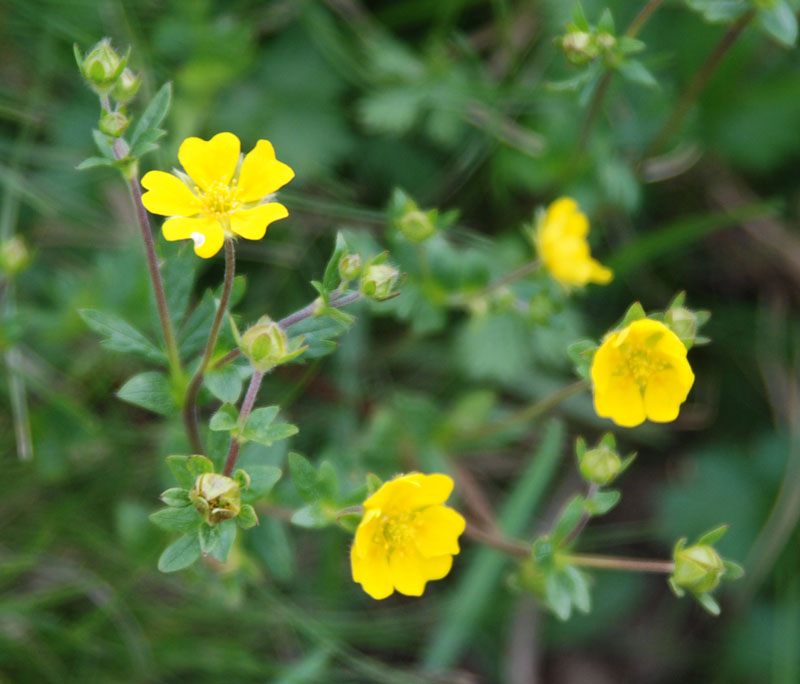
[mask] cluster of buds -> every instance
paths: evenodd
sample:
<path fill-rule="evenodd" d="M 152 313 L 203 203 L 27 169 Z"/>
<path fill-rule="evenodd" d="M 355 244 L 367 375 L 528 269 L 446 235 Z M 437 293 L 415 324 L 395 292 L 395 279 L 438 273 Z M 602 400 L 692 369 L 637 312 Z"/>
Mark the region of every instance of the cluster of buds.
<path fill-rule="evenodd" d="M 263 316 L 257 323 L 249 328 L 241 337 L 240 347 L 251 363 L 255 370 L 262 373 L 267 372 L 279 365 L 289 362 L 304 352 L 307 347 L 302 345 L 302 338 L 295 338 L 290 342 L 284 330 L 268 316 Z"/>
<path fill-rule="evenodd" d="M 668 581 L 670 588 L 679 597 L 684 596 L 686 591 L 690 592 L 709 613 L 716 615 L 720 612 L 719 606 L 710 594 L 723 580 L 736 580 L 744 574 L 740 565 L 722 558 L 713 545 L 727 530 L 727 526 L 721 526 L 702 535 L 695 544 L 688 547 L 686 538 L 679 539 L 673 550 L 674 569 Z"/>
<path fill-rule="evenodd" d="M 130 124 L 124 106 L 135 97 L 141 84 L 141 74 L 134 74 L 127 66 L 131 48 L 122 57 L 113 49 L 110 39 L 104 37 L 84 57 L 76 43 L 74 49 L 75 56 L 80 72 L 91 89 L 100 97 L 103 108 L 98 128 L 105 134 L 114 138 L 121 137 Z M 111 98 L 116 104 L 112 109 Z"/>
<path fill-rule="evenodd" d="M 396 296 L 401 274 L 398 269 L 387 262 L 389 252 L 384 252 L 369 260 L 364 266 L 361 276 L 359 290 L 364 297 L 378 301 L 382 301 Z"/>
<path fill-rule="evenodd" d="M 437 222 L 439 215 L 437 209 L 421 210 L 415 201 L 401 189 L 395 189 L 390 204 L 390 217 L 395 228 L 410 242 L 417 243 L 422 242 L 433 236 L 438 231 Z"/>
<path fill-rule="evenodd" d="M 607 66 L 615 66 L 624 61 L 626 56 L 644 49 L 644 43 L 628 36 L 617 37 L 611 12 L 607 8 L 601 15 L 596 25 L 591 25 L 586 18 L 580 3 L 576 3 L 572 23 L 568 24 L 564 35 L 556 39 L 556 43 L 562 48 L 569 62 L 577 66 L 583 66 L 599 59 Z"/>
<path fill-rule="evenodd" d="M 615 438 L 612 433 L 607 433 L 602 438 L 597 446 L 588 449 L 585 441 L 580 437 L 576 442 L 576 455 L 580 472 L 584 479 L 591 483 L 601 486 L 605 486 L 612 483 L 619 475 L 627 469 L 636 457 L 635 452 L 622 458 L 617 451 Z"/>

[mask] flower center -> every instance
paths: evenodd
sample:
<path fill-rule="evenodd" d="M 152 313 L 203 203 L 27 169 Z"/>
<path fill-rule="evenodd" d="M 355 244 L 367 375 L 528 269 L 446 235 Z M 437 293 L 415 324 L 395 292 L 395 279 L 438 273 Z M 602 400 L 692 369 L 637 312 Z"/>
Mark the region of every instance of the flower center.
<path fill-rule="evenodd" d="M 632 348 L 627 343 L 620 346 L 623 362 L 623 367 L 620 372 L 633 378 L 643 393 L 652 375 L 669 367 L 667 363 L 657 354 L 653 354 L 647 350 L 639 348 Z"/>
<path fill-rule="evenodd" d="M 416 527 L 415 522 L 416 514 L 412 512 L 401 512 L 403 513 L 387 514 L 383 515 L 381 519 L 381 531 L 377 533 L 373 543 L 382 545 L 389 554 L 397 548 L 401 548 L 413 539 Z"/>
<path fill-rule="evenodd" d="M 238 190 L 236 187 L 236 180 L 233 180 L 230 185 L 221 182 L 213 183 L 202 195 L 197 187 L 195 191 L 200 197 L 203 207 L 203 213 L 218 220 L 228 217 L 230 213 L 238 208 L 241 203 L 238 197 Z"/>

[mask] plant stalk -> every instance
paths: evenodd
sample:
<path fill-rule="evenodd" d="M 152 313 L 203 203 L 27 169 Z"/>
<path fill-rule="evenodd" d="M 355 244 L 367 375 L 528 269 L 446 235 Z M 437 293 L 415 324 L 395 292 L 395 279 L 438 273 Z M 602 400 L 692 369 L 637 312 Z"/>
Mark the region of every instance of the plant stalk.
<path fill-rule="evenodd" d="M 203 453 L 203 444 L 198 425 L 197 410 L 197 398 L 202 382 L 215 348 L 221 324 L 227 312 L 235 274 L 235 252 L 233 239 L 226 239 L 224 244 L 225 256 L 225 268 L 223 286 L 215 317 L 212 324 L 204 352 L 199 365 L 187 387 L 182 410 L 185 429 L 193 450 L 197 453 Z"/>
<path fill-rule="evenodd" d="M 560 559 L 570 564 L 583 567 L 602 569 L 670 574 L 674 571 L 675 564 L 671 561 L 645 559 L 587 554 L 559 554 Z"/>
<path fill-rule="evenodd" d="M 239 414 L 239 421 L 243 427 L 253 408 L 259 390 L 264 376 L 264 372 L 254 371 L 249 384 L 248 389 Z M 241 443 L 238 438 L 232 437 L 229 449 L 224 466 L 223 475 L 230 476 L 234 469 L 239 453 L 241 447 Z"/>

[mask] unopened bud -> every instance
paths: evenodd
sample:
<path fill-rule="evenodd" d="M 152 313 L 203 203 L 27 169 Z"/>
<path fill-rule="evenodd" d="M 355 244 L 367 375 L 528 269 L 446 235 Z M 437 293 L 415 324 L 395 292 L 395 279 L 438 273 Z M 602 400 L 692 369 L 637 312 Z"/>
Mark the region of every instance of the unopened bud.
<path fill-rule="evenodd" d="M 240 486 L 237 481 L 229 477 L 214 473 L 204 473 L 198 477 L 189 493 L 190 499 L 207 524 L 214 525 L 237 516 L 241 510 L 240 491 Z"/>
<path fill-rule="evenodd" d="M 346 254 L 339 260 L 338 267 L 340 278 L 345 281 L 350 281 L 356 279 L 361 273 L 363 266 L 361 256 L 358 254 Z"/>
<path fill-rule="evenodd" d="M 26 267 L 30 260 L 30 255 L 23 241 L 19 237 L 15 236 L 4 242 L 0 243 L 0 272 L 9 277 L 15 276 Z"/>
<path fill-rule="evenodd" d="M 695 594 L 703 594 L 711 591 L 718 586 L 725 571 L 724 561 L 711 545 L 700 544 L 684 548 L 680 542 L 674 552 L 674 558 L 675 568 L 671 577 L 672 583 L 678 587 L 688 590 Z"/>
<path fill-rule="evenodd" d="M 436 230 L 435 216 L 437 212 L 434 210 L 426 212 L 419 209 L 414 205 L 396 220 L 397 229 L 411 242 L 417 243 L 425 240 L 435 234 Z"/>
<path fill-rule="evenodd" d="M 360 291 L 366 297 L 380 301 L 390 297 L 393 293 L 399 277 L 399 272 L 397 268 L 385 263 L 373 264 L 366 267 L 360 281 Z"/>
<path fill-rule="evenodd" d="M 611 34 L 606 32 L 602 32 L 597 34 L 596 39 L 598 45 L 602 50 L 609 51 L 614 48 L 617 42 L 616 38 Z"/>
<path fill-rule="evenodd" d="M 102 133 L 114 138 L 119 138 L 128 128 L 130 121 L 124 114 L 118 111 L 104 112 L 99 121 L 99 128 Z"/>
<path fill-rule="evenodd" d="M 587 481 L 595 483 L 602 486 L 608 484 L 614 480 L 619 473 L 622 462 L 620 457 L 615 451 L 604 446 L 586 451 L 579 464 L 580 472 Z"/>
<path fill-rule="evenodd" d="M 698 335 L 701 326 L 707 322 L 710 317 L 709 311 L 694 311 L 682 306 L 671 306 L 665 313 L 664 321 L 668 328 L 673 331 L 685 346 L 689 349 L 696 344 L 709 341 L 707 339 Z"/>
<path fill-rule="evenodd" d="M 580 66 L 596 59 L 599 53 L 598 48 L 593 35 L 584 31 L 572 31 L 562 36 L 559 42 L 568 60 L 573 64 Z"/>
<path fill-rule="evenodd" d="M 268 316 L 264 316 L 242 335 L 240 346 L 255 370 L 264 373 L 279 365 L 287 362 L 299 356 L 307 347 L 301 347 L 299 338 L 294 346 L 290 343 L 284 330 Z"/>
<path fill-rule="evenodd" d="M 125 104 L 131 101 L 137 93 L 141 84 L 142 74 L 135 75 L 130 69 L 125 68 L 120 75 L 119 79 L 115 82 L 111 91 L 111 96 L 120 104 Z"/>
<path fill-rule="evenodd" d="M 104 38 L 95 45 L 85 58 L 80 61 L 80 53 L 76 44 L 75 51 L 82 74 L 94 91 L 101 95 L 107 94 L 111 89 L 124 70 L 128 57 L 120 57 L 112 48 L 110 39 Z"/>

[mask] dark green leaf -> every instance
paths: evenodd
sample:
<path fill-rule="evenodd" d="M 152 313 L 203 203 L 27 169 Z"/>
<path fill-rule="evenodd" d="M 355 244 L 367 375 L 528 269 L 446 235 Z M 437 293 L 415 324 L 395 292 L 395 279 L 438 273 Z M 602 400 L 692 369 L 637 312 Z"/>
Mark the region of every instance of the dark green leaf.
<path fill-rule="evenodd" d="M 728 530 L 728 525 L 722 525 L 703 534 L 696 542 L 697 545 L 706 545 L 711 546 L 721 538 Z"/>
<path fill-rule="evenodd" d="M 338 265 L 340 260 L 348 251 L 348 247 L 346 241 L 341 233 L 337 233 L 335 245 L 333 253 L 328 262 L 325 270 L 322 284 L 325 292 L 332 293 L 339 284 L 340 280 Z"/>
<path fill-rule="evenodd" d="M 105 337 L 100 344 L 106 348 L 123 353 L 136 354 L 154 362 L 161 363 L 165 361 L 165 354 L 159 349 L 139 331 L 117 315 L 90 309 L 83 309 L 78 312 L 89 328 Z"/>
<path fill-rule="evenodd" d="M 202 523 L 202 518 L 196 509 L 192 505 L 180 508 L 175 508 L 171 507 L 159 510 L 149 516 L 150 520 L 159 527 L 167 531 L 185 533 L 196 529 Z"/>
<path fill-rule="evenodd" d="M 289 469 L 291 478 L 296 489 L 302 498 L 309 503 L 313 503 L 319 501 L 324 495 L 324 490 L 320 482 L 320 479 L 316 469 L 304 456 L 294 452 L 290 452 L 288 458 Z"/>
<path fill-rule="evenodd" d="M 131 147 L 135 146 L 140 137 L 152 129 L 157 129 L 164 119 L 169 109 L 172 95 L 172 86 L 170 82 L 167 82 L 159 89 L 141 115 L 130 137 L 130 143 Z"/>
<path fill-rule="evenodd" d="M 220 368 L 207 372 L 204 377 L 204 384 L 211 392 L 216 397 L 222 401 L 231 404 L 235 404 L 238 400 L 241 394 L 242 388 L 242 377 L 238 367 L 232 364 L 228 364 Z"/>
<path fill-rule="evenodd" d="M 154 371 L 149 371 L 137 375 L 128 380 L 117 392 L 118 397 L 127 402 L 165 416 L 173 415 L 178 412 L 178 406 L 174 399 L 169 380 L 165 374 Z"/>

